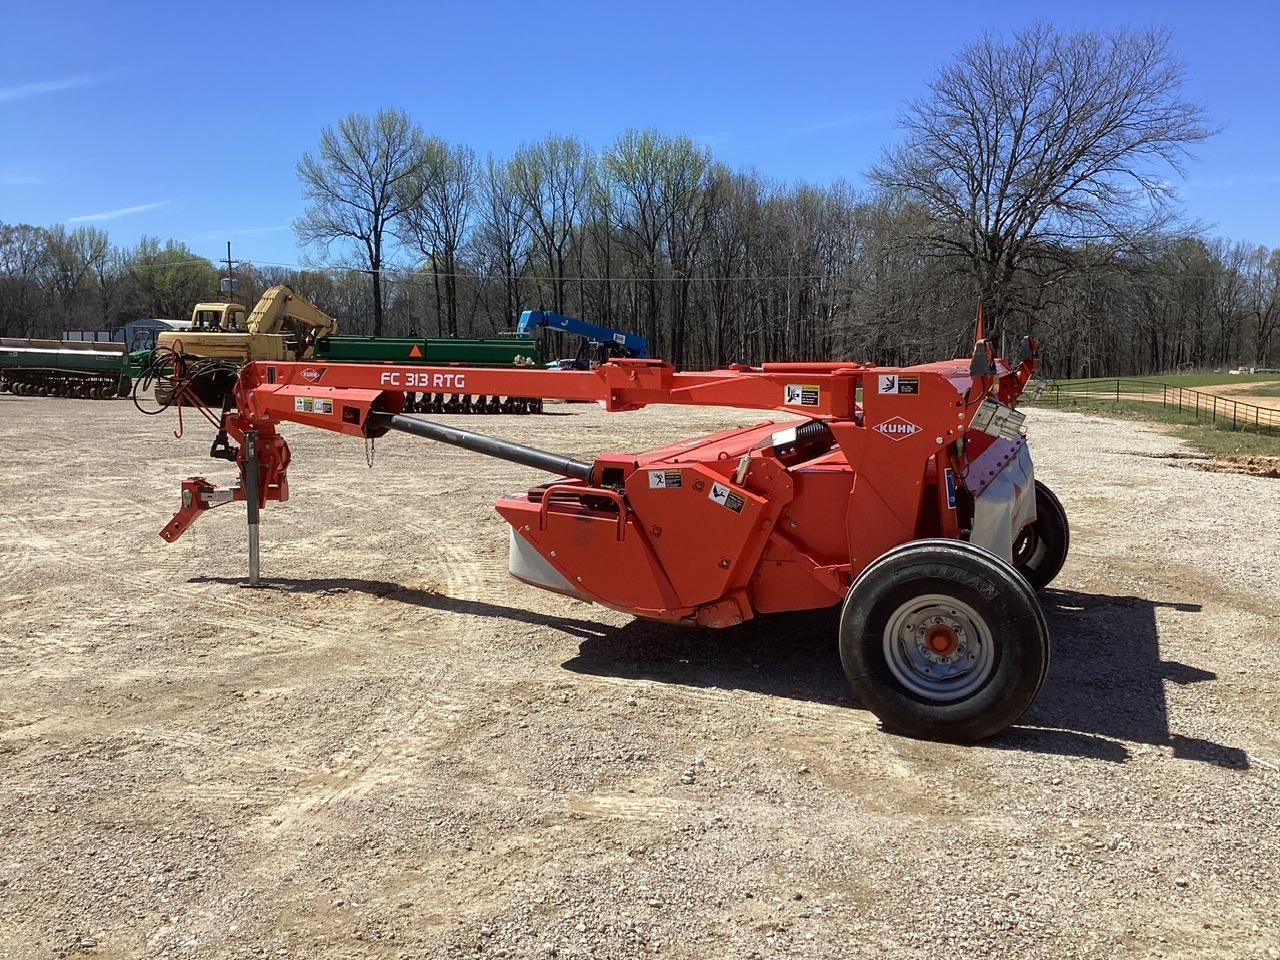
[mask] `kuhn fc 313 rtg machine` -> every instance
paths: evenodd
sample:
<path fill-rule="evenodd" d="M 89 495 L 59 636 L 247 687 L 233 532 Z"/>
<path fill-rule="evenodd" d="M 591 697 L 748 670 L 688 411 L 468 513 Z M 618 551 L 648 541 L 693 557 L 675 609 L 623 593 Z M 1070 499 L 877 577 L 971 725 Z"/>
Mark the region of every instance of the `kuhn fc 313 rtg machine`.
<path fill-rule="evenodd" d="M 839 629 L 840 655 L 856 696 L 890 728 L 920 737 L 966 742 L 992 735 L 1017 719 L 1038 693 L 1049 659 L 1049 634 L 1035 591 L 1055 576 L 1065 559 L 1069 535 L 1063 509 L 1047 488 L 1036 482 L 1016 402 L 1038 365 L 1035 342 L 1027 340 L 1017 367 L 997 358 L 983 339 L 972 358 L 899 368 L 847 363 L 782 363 L 704 372 L 678 372 L 660 360 L 618 359 L 584 372 L 260 361 L 243 368 L 213 454 L 238 463 L 240 483 L 224 489 L 196 477 L 182 485 L 182 507 L 161 534 L 173 541 L 205 510 L 228 502 L 247 501 L 250 526 L 250 579 L 257 580 L 257 512 L 267 501 L 288 499 L 289 449 L 276 427 L 284 420 L 369 439 L 400 430 L 546 471 L 557 479 L 499 499 L 497 510 L 511 524 L 510 572 L 522 581 L 643 617 L 713 627 L 737 625 L 759 614 L 843 605 Z M 657 404 L 707 405 L 782 411 L 799 417 L 678 442 L 646 453 L 608 453 L 588 463 L 402 414 L 407 393 L 427 391 L 595 401 L 611 412 Z"/>

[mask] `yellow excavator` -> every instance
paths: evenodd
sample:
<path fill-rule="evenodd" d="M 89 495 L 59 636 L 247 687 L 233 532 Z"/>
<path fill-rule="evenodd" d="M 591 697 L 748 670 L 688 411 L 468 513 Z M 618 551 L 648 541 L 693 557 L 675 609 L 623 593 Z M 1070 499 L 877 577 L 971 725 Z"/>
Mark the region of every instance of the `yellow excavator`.
<path fill-rule="evenodd" d="M 246 306 L 236 303 L 199 303 L 193 309 L 191 330 L 161 332 L 157 338 L 157 353 L 181 355 L 184 368 L 184 378 L 190 379 L 192 388 L 207 404 L 218 405 L 229 389 L 240 366 L 256 360 L 296 360 L 310 358 L 317 338 L 333 335 L 337 330 L 337 322 L 287 285 L 281 284 L 268 289 L 246 317 Z M 163 376 L 156 379 L 155 394 L 157 402 L 167 406 L 175 400 L 172 376 Z"/>

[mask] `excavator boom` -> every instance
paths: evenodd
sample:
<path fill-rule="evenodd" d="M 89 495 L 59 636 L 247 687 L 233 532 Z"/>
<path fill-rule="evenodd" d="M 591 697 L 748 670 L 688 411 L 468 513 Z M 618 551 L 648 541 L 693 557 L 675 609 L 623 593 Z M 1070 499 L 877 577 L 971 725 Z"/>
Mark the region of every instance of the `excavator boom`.
<path fill-rule="evenodd" d="M 269 288 L 255 306 L 246 323 L 247 333 L 258 335 L 278 334 L 288 319 L 299 322 L 311 329 L 308 342 L 320 337 L 333 335 L 337 330 L 337 321 L 321 311 L 306 299 L 284 284 Z"/>

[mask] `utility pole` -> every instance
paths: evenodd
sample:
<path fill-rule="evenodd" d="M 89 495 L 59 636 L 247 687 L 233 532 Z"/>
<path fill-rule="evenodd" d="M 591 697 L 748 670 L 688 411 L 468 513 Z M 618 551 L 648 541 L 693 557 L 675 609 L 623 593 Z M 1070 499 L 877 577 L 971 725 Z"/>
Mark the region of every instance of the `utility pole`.
<path fill-rule="evenodd" d="M 224 291 L 229 302 L 233 302 L 236 291 L 236 283 L 234 277 L 234 262 L 231 256 L 231 243 L 228 239 L 226 257 L 223 262 L 227 265 L 227 277 L 224 283 L 225 287 Z"/>

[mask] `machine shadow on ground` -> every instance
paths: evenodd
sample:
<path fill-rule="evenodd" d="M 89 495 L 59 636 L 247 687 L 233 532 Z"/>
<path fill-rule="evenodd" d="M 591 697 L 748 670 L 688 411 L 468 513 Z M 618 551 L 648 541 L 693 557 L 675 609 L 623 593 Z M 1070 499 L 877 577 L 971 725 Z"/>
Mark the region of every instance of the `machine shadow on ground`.
<path fill-rule="evenodd" d="M 1054 642 L 1051 665 L 1040 695 L 1019 724 L 985 744 L 989 747 L 1121 762 L 1130 758 L 1127 742 L 1169 747 L 1176 758 L 1238 769 L 1249 768 L 1248 755 L 1240 748 L 1176 734 L 1170 727 L 1164 682 L 1186 685 L 1215 680 L 1217 674 L 1161 657 L 1156 613 L 1161 607 L 1196 614 L 1200 605 L 1049 589 L 1041 597 Z M 577 655 L 562 664 L 567 670 L 582 674 L 727 690 L 740 690 L 833 706 L 856 707 L 843 673 L 837 646 L 839 608 L 761 617 L 732 629 L 712 630 L 637 619 L 621 627 L 482 601 L 456 598 L 431 590 L 357 578 L 287 579 L 264 579 L 262 588 L 301 593 L 353 591 L 424 608 L 515 621 L 559 630 L 581 641 Z M 234 578 L 196 577 L 190 582 L 234 585 L 243 582 Z"/>
<path fill-rule="evenodd" d="M 437 591 L 400 585 L 385 581 L 343 577 L 307 579 L 264 577 L 256 588 L 248 586 L 243 578 L 201 576 L 188 578 L 189 583 L 214 584 L 304 594 L 355 592 L 423 608 L 482 617 L 489 617 L 553 628 L 585 640 L 597 639 L 615 629 L 603 624 L 541 614 L 534 611 L 476 600 L 454 598 Z"/>
<path fill-rule="evenodd" d="M 1237 747 L 1180 735 L 1170 728 L 1165 682 L 1186 686 L 1218 679 L 1215 673 L 1161 657 L 1157 617 L 1160 608 L 1183 613 L 1199 613 L 1200 604 L 1155 601 L 1132 596 L 1114 596 L 1050 589 L 1040 596 L 1053 638 L 1052 661 L 1045 685 L 1020 724 L 993 742 L 993 746 L 1124 761 L 1130 754 L 1120 740 L 1171 748 L 1174 758 L 1245 770 L 1249 765 L 1247 754 Z"/>
<path fill-rule="evenodd" d="M 1165 604 L 1127 596 L 1090 595 L 1051 589 L 1042 598 L 1055 644 L 1050 669 L 1037 699 L 1019 724 L 986 744 L 994 748 L 1076 756 L 1121 763 L 1131 755 L 1124 741 L 1171 747 L 1174 757 L 1238 769 L 1248 768 L 1248 757 L 1240 748 L 1179 735 L 1171 731 L 1164 682 L 1186 685 L 1217 679 L 1212 672 L 1161 658 L 1156 613 L 1162 606 L 1193 613 L 1201 608 L 1193 604 Z M 760 618 L 731 630 L 711 631 L 638 621 L 582 643 L 578 655 L 564 665 L 575 672 L 729 689 L 740 689 L 831 705 L 855 705 L 844 678 L 837 647 L 838 613 L 834 610 Z"/>

